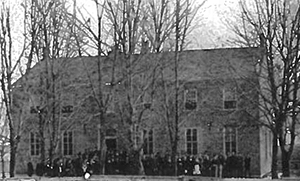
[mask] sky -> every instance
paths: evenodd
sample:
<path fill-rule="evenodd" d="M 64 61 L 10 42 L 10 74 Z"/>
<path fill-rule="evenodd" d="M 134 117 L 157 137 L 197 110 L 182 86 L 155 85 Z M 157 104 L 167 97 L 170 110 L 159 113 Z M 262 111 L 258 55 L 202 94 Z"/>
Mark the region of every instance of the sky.
<path fill-rule="evenodd" d="M 192 33 L 192 40 L 194 40 L 193 44 L 195 49 L 202 48 L 206 49 L 207 48 L 220 48 L 228 46 L 227 41 L 229 39 L 233 36 L 229 29 L 226 26 L 225 20 L 231 17 L 230 14 L 232 8 L 237 7 L 238 3 L 238 0 L 208 0 L 205 5 L 203 9 L 203 21 L 200 26 Z"/>
<path fill-rule="evenodd" d="M 193 31 L 190 35 L 189 38 L 191 41 L 189 45 L 189 49 L 199 49 L 220 48 L 229 46 L 227 43 L 227 39 L 229 39 L 232 35 L 228 29 L 224 24 L 224 19 L 229 17 L 228 13 L 232 8 L 237 6 L 239 0 L 207 0 L 203 8 L 200 9 L 197 16 L 201 16 L 201 22 L 196 22 L 199 24 Z M 95 5 L 94 0 L 77 0 L 77 5 L 85 10 L 93 16 L 96 16 L 96 9 Z M 202 0 L 195 0 L 196 4 L 202 2 Z"/>
<path fill-rule="evenodd" d="M 201 16 L 200 21 L 194 22 L 198 24 L 192 32 L 188 37 L 190 41 L 188 49 L 205 49 L 227 47 L 228 45 L 226 42 L 232 35 L 223 23 L 225 18 L 230 18 L 229 13 L 231 7 L 236 7 L 239 0 L 207 0 L 206 4 L 198 12 L 198 16 Z M 12 27 L 17 28 L 13 30 L 15 34 L 18 38 L 15 39 L 21 46 L 24 39 L 22 34 L 24 27 L 19 26 L 25 17 L 22 13 L 22 8 L 20 5 L 24 0 L 5 0 L 10 2 L 12 8 L 15 13 L 13 15 Z M 76 0 L 78 7 L 84 11 L 88 16 L 92 16 L 96 17 L 96 13 L 97 14 L 95 5 L 94 0 Z M 194 0 L 198 3 L 202 2 L 202 0 Z M 72 0 L 69 1 L 72 2 Z"/>

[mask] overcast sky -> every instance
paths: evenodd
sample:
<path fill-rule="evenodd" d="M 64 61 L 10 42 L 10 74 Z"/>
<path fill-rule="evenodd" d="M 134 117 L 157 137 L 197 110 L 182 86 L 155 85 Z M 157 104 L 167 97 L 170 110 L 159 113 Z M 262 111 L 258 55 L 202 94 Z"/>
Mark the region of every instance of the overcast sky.
<path fill-rule="evenodd" d="M 230 39 L 231 33 L 226 27 L 223 22 L 225 18 L 230 18 L 230 8 L 236 7 L 239 0 L 207 0 L 205 6 L 198 11 L 198 16 L 202 18 L 198 18 L 200 21 L 195 22 L 198 24 L 188 38 L 192 41 L 189 45 L 189 49 L 202 49 L 213 48 L 228 47 L 228 44 L 226 44 L 226 40 Z M 19 5 L 24 1 L 22 0 L 7 0 L 10 4 L 14 12 L 12 19 L 13 19 L 12 24 L 13 30 L 15 34 L 14 37 L 18 37 L 14 40 L 19 42 L 21 46 L 24 38 L 23 38 L 22 34 L 24 27 L 20 26 L 25 16 L 22 13 L 23 8 Z M 95 5 L 94 0 L 77 0 L 77 6 L 85 12 L 88 16 L 92 16 L 96 17 L 96 9 Z M 199 3 L 203 0 L 194 0 Z M 69 1 L 72 2 L 72 0 Z"/>
<path fill-rule="evenodd" d="M 237 7 L 239 0 L 208 0 L 205 7 L 203 9 L 203 21 L 197 29 L 193 31 L 192 35 L 193 44 L 193 48 L 197 49 L 198 48 L 213 48 L 228 47 L 227 41 L 232 35 L 232 34 L 225 24 L 225 19 L 231 18 L 231 13 L 232 8 Z"/>
<path fill-rule="evenodd" d="M 229 31 L 224 24 L 224 19 L 230 18 L 230 14 L 228 14 L 232 8 L 237 6 L 239 0 L 207 0 L 205 6 L 199 10 L 198 14 L 200 22 L 197 22 L 198 24 L 188 38 L 192 41 L 191 42 L 188 49 L 199 49 L 214 48 L 227 47 L 226 41 L 233 35 Z M 77 5 L 85 10 L 93 16 L 96 16 L 96 9 L 95 5 L 94 0 L 77 0 Z M 199 3 L 203 0 L 194 0 Z"/>

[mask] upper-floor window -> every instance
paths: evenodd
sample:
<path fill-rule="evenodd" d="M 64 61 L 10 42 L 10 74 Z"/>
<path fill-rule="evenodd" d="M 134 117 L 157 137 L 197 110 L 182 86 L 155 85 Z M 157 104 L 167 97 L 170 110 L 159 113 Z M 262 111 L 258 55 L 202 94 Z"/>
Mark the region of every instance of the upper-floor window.
<path fill-rule="evenodd" d="M 192 155 L 196 155 L 198 153 L 198 149 L 197 134 L 197 129 L 195 128 L 191 129 L 187 129 L 186 132 L 186 148 L 187 154 Z"/>
<path fill-rule="evenodd" d="M 71 105 L 65 105 L 67 106 L 62 106 L 62 111 L 61 109 L 62 113 L 69 113 L 73 112 L 73 106 Z"/>
<path fill-rule="evenodd" d="M 71 113 L 74 111 L 74 106 L 73 106 L 75 102 L 74 99 L 75 101 L 74 95 L 67 91 L 64 91 L 66 92 L 61 95 L 61 99 L 60 110 L 63 115 L 65 115 Z"/>
<path fill-rule="evenodd" d="M 195 89 L 189 89 L 185 91 L 185 99 L 184 106 L 186 110 L 195 110 L 197 107 L 197 90 Z"/>
<path fill-rule="evenodd" d="M 40 154 L 40 141 L 38 135 L 38 133 L 34 132 L 30 132 L 30 152 L 32 156 L 36 156 Z"/>
<path fill-rule="evenodd" d="M 117 149 L 117 130 L 113 128 L 108 128 L 105 132 L 105 138 L 106 146 L 108 151 L 116 151 Z M 99 130 L 100 128 L 99 126 L 101 125 L 98 125 Z"/>
<path fill-rule="evenodd" d="M 236 89 L 234 88 L 225 88 L 223 91 L 223 108 L 226 109 L 236 109 L 237 107 L 237 102 Z"/>
<path fill-rule="evenodd" d="M 73 132 L 71 131 L 65 131 L 63 135 L 63 141 L 62 139 L 63 149 L 63 154 L 66 155 L 73 155 Z"/>

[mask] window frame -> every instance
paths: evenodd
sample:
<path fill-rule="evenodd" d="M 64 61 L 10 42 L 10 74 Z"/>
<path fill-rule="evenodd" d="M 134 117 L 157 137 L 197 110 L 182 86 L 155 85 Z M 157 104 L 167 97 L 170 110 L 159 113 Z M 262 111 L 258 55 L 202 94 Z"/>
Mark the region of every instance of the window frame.
<path fill-rule="evenodd" d="M 154 129 L 144 129 L 143 132 L 143 151 L 145 155 L 149 155 L 154 154 L 155 149 L 154 148 Z M 151 132 L 151 136 L 150 135 Z M 146 133 L 146 137 L 145 135 Z M 146 150 L 145 148 L 146 146 Z M 151 138 L 151 141 L 150 139 Z"/>
<path fill-rule="evenodd" d="M 195 88 L 188 89 L 188 88 L 184 90 L 184 110 L 189 111 L 193 111 L 198 109 L 198 90 Z M 189 109 L 186 107 L 187 103 L 188 100 L 187 95 L 190 91 L 191 92 L 194 91 L 195 93 L 195 97 L 188 101 L 194 102 L 193 101 L 195 102 L 195 108 L 191 109 Z"/>
<path fill-rule="evenodd" d="M 194 127 L 189 127 L 191 128 L 186 128 L 185 131 L 185 145 L 186 149 L 185 149 L 187 154 L 190 155 L 197 155 L 199 152 L 198 145 L 199 147 L 198 141 L 198 137 L 199 133 L 198 129 Z M 188 138 L 188 133 L 189 129 L 191 132 L 191 136 L 190 134 L 191 139 L 189 141 Z M 188 147 L 189 143 L 191 146 L 190 151 L 189 149 L 189 145 Z M 196 135 L 193 135 L 195 129 L 196 133 Z M 194 140 L 193 138 L 195 137 L 196 139 Z M 196 150 L 195 152 L 193 151 Z"/>
<path fill-rule="evenodd" d="M 142 137 L 140 130 L 140 126 L 138 124 L 134 124 L 133 127 L 133 133 L 132 137 L 133 135 L 134 147 L 138 148 L 137 147 L 140 145 L 141 139 L 141 135 Z"/>
<path fill-rule="evenodd" d="M 62 141 L 62 154 L 65 156 L 69 156 L 74 154 L 74 134 L 73 130 L 67 130 L 63 132 Z M 65 135 L 67 132 L 67 143 L 65 143 Z M 69 142 L 70 138 L 70 135 L 68 134 L 71 134 L 71 143 Z M 65 148 L 65 145 L 67 145 L 67 148 Z"/>
<path fill-rule="evenodd" d="M 29 139 L 30 145 L 29 143 L 30 150 L 29 148 L 30 152 L 30 155 L 33 156 L 40 156 L 41 148 L 39 137 L 37 132 L 30 132 L 29 135 Z M 32 143 L 32 139 L 34 140 Z"/>
<path fill-rule="evenodd" d="M 224 155 L 228 155 L 226 154 L 231 153 L 233 152 L 238 153 L 238 127 L 234 126 L 225 126 L 223 129 L 223 147 Z M 227 136 L 229 136 L 229 151 L 227 148 Z M 235 143 L 234 147 L 235 147 L 233 150 L 233 143 Z M 232 133 L 230 130 L 227 129 L 232 129 Z M 229 135 L 226 134 L 230 133 L 229 134 Z M 226 131 L 227 130 L 229 131 Z"/>
<path fill-rule="evenodd" d="M 236 110 L 238 107 L 237 92 L 236 88 L 228 89 L 230 88 L 223 88 L 223 105 L 222 103 L 223 110 Z M 226 102 L 234 102 L 234 105 L 236 106 L 232 107 L 227 108 L 226 106 Z M 229 92 L 234 95 L 233 96 L 234 98 L 233 99 L 227 98 L 226 99 L 227 92 Z"/>

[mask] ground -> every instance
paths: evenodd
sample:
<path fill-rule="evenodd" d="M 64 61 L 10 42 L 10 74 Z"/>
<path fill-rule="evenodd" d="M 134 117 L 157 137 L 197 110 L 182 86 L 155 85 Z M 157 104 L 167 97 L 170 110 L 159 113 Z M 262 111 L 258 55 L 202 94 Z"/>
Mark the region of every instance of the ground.
<path fill-rule="evenodd" d="M 266 181 L 271 180 L 266 178 L 264 179 L 255 178 L 251 179 L 239 178 L 226 178 L 222 179 L 209 177 L 204 177 L 186 176 L 182 177 L 182 176 L 177 177 L 167 176 L 133 176 L 111 175 L 110 176 L 104 175 L 106 176 L 100 175 L 94 175 L 88 180 L 95 181 L 172 181 L 176 180 L 181 181 Z M 7 178 L 4 180 L 11 181 L 83 181 L 85 180 L 81 177 L 51 177 L 53 178 L 45 177 L 36 177 L 38 176 L 29 177 L 25 175 L 17 175 L 16 177 L 12 178 Z M 278 179 L 278 181 L 286 181 L 284 180 L 291 181 L 296 181 L 300 180 L 300 178 L 288 178 L 286 179 Z"/>

